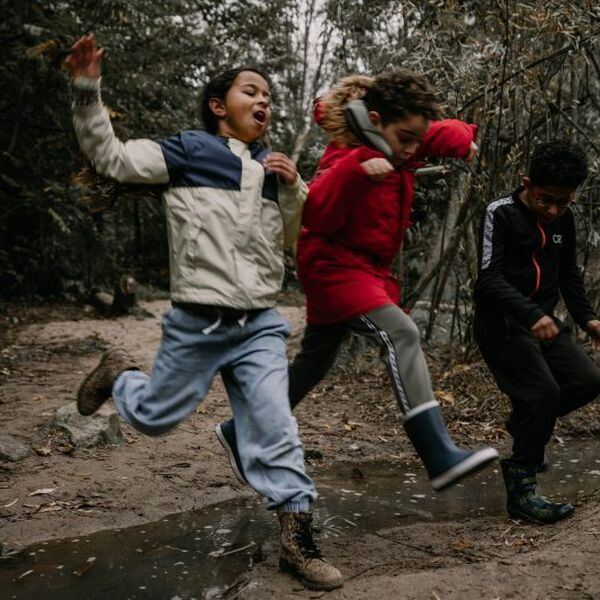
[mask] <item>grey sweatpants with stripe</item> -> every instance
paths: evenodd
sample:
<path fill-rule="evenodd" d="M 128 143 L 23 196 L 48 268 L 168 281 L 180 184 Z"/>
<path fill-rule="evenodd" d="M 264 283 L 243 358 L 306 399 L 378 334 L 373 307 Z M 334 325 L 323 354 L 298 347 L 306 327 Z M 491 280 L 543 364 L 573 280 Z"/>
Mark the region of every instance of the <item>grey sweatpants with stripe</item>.
<path fill-rule="evenodd" d="M 400 409 L 405 416 L 417 407 L 428 403 L 435 402 L 428 368 L 421 348 L 419 332 L 412 319 L 397 306 L 390 304 L 353 318 L 346 322 L 327 325 L 307 325 L 300 350 L 289 369 L 289 388 L 290 402 L 293 409 L 311 389 L 323 379 L 333 364 L 342 343 L 352 331 L 365 336 L 374 341 L 380 349 L 382 359 L 386 366 Z"/>

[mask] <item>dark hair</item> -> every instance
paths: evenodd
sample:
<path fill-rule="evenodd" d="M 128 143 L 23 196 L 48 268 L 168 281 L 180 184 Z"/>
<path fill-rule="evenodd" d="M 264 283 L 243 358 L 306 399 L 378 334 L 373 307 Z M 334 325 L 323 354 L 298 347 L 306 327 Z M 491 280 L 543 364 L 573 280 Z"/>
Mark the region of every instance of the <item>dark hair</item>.
<path fill-rule="evenodd" d="M 374 81 L 373 86 L 368 89 L 363 99 L 369 109 L 379 113 L 384 125 L 411 115 L 420 115 L 430 120 L 439 118 L 441 111 L 436 97 L 423 76 L 405 69 L 399 70 L 377 76 Z"/>
<path fill-rule="evenodd" d="M 544 143 L 537 146 L 531 155 L 528 174 L 532 184 L 540 186 L 552 185 L 567 188 L 576 188 L 585 180 L 588 174 L 588 166 L 585 154 L 580 146 L 563 140 L 559 140 L 551 142 Z"/>
<path fill-rule="evenodd" d="M 212 134 L 216 133 L 218 129 L 218 118 L 211 109 L 209 105 L 210 99 L 215 98 L 224 100 L 228 91 L 229 91 L 238 75 L 243 72 L 250 71 L 256 73 L 265 79 L 269 84 L 269 80 L 265 73 L 256 68 L 244 66 L 228 70 L 219 74 L 211 79 L 206 85 L 202 94 L 201 107 L 201 115 L 204 126 L 207 131 Z"/>

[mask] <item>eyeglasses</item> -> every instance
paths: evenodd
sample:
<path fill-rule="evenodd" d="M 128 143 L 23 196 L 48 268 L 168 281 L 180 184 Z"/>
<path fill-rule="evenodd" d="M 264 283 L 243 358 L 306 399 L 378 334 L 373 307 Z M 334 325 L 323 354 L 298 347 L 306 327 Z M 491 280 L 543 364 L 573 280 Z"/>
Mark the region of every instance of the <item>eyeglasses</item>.
<path fill-rule="evenodd" d="M 573 203 L 575 198 L 575 194 L 571 193 L 568 197 L 557 197 L 550 194 L 544 193 L 539 193 L 541 194 L 534 193 L 534 197 L 536 202 L 539 206 L 548 207 L 554 205 L 557 209 L 561 211 L 565 210 Z"/>

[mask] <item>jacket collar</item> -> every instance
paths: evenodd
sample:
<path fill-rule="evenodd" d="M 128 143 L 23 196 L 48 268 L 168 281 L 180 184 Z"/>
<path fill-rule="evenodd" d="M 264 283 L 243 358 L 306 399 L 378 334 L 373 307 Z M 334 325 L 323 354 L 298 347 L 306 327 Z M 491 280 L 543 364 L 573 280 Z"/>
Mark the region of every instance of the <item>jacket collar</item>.
<path fill-rule="evenodd" d="M 234 138 L 237 143 L 243 144 L 249 149 L 251 157 L 256 160 L 262 159 L 265 155 L 270 153 L 272 151 L 268 148 L 265 148 L 261 142 L 255 142 L 248 144 Z M 215 135 L 214 137 L 221 143 L 231 151 L 230 138 Z"/>

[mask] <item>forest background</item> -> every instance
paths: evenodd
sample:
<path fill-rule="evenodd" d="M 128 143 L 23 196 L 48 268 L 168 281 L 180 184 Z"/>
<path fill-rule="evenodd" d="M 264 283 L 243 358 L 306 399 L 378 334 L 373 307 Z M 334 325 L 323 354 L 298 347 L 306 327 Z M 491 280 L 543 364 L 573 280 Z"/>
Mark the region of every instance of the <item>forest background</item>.
<path fill-rule="evenodd" d="M 81 302 L 95 290 L 111 288 L 119 274 L 130 273 L 152 294 L 160 296 L 168 289 L 168 251 L 163 209 L 155 190 L 107 186 L 106 181 L 87 188 L 76 175 L 87 165 L 77 146 L 71 124 L 69 79 L 60 64 L 78 35 L 92 31 L 106 51 L 103 95 L 120 138 L 157 137 L 199 127 L 199 99 L 203 84 L 216 73 L 239 64 L 258 65 L 271 76 L 274 113 L 269 143 L 295 159 L 304 178 L 309 180 L 327 141 L 312 120 L 312 99 L 344 75 L 358 72 L 374 74 L 402 66 L 425 74 L 438 93 L 447 115 L 479 124 L 477 161 L 468 165 L 453 160 L 446 175 L 419 177 L 411 228 L 396 267 L 404 288 L 404 304 L 427 311 L 425 337 L 429 337 L 440 314 L 446 313 L 448 339 L 468 351 L 478 223 L 484 204 L 518 186 L 531 149 L 537 142 L 563 137 L 582 144 L 590 159 L 591 175 L 580 191 L 575 208 L 579 231 L 579 253 L 594 306 L 600 303 L 600 65 L 600 6 L 596 1 L 521 1 L 249 0 L 173 0 L 24 1 L 0 0 L 0 303 Z M 294 284 L 293 263 L 290 259 L 289 282 Z"/>

